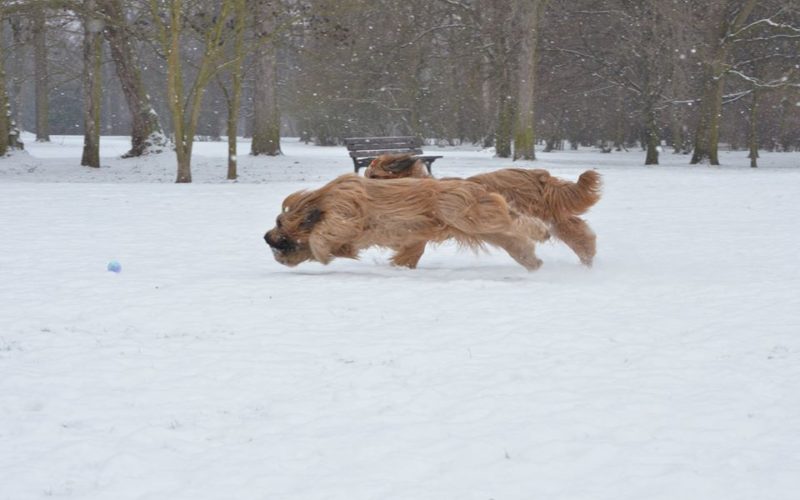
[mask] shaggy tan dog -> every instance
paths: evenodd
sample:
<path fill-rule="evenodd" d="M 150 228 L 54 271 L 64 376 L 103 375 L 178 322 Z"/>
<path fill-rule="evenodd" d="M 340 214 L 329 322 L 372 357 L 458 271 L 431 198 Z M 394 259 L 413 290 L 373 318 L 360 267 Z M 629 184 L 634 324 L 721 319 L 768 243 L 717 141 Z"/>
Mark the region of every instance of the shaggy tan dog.
<path fill-rule="evenodd" d="M 501 194 L 513 208 L 522 214 L 539 218 L 547 224 L 552 235 L 567 244 L 577 255 L 583 264 L 590 266 L 596 253 L 596 235 L 585 221 L 578 216 L 586 211 L 599 200 L 601 183 L 600 173 L 590 170 L 583 172 L 575 183 L 551 176 L 546 170 L 509 168 L 470 177 L 465 180 L 480 184 L 490 191 Z M 384 155 L 374 159 L 364 173 L 367 178 L 379 179 L 418 178 L 430 177 L 423 163 L 411 155 Z"/>
<path fill-rule="evenodd" d="M 290 267 L 305 261 L 317 261 L 327 265 L 335 257 L 356 258 L 361 250 L 373 246 L 385 247 L 396 251 L 391 261 L 395 265 L 415 268 L 428 242 L 441 242 L 452 239 L 467 247 L 480 248 L 487 244 L 503 248 L 514 259 L 528 270 L 536 270 L 542 264 L 535 254 L 535 242 L 549 239 L 547 227 L 538 219 L 521 215 L 510 209 L 505 199 L 476 183 L 462 180 L 402 179 L 385 181 L 371 180 L 350 173 L 339 177 L 317 190 L 296 192 L 285 199 L 275 227 L 267 232 L 264 238 L 277 261 Z"/>

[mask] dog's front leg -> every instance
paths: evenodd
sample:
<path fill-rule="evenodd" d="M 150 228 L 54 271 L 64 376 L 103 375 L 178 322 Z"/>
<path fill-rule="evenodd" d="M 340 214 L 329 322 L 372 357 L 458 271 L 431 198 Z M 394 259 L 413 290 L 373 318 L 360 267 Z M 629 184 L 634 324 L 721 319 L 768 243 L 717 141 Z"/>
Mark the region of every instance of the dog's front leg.
<path fill-rule="evenodd" d="M 315 228 L 308 241 L 310 249 L 315 259 L 323 264 L 327 264 L 336 257 L 340 257 L 357 259 L 359 250 L 355 242 L 359 229 L 341 218 L 331 217 L 327 217 L 324 221 L 318 224 Z"/>
<path fill-rule="evenodd" d="M 352 244 L 346 244 L 340 246 L 332 251 L 333 256 L 341 258 L 358 259 L 358 251 L 354 248 Z"/>
<path fill-rule="evenodd" d="M 416 268 L 419 261 L 425 250 L 426 242 L 422 241 L 404 247 L 396 248 L 396 252 L 391 260 L 393 265 L 407 267 L 412 269 Z"/>
<path fill-rule="evenodd" d="M 315 260 L 325 265 L 329 264 L 331 260 L 333 260 L 334 256 L 329 243 L 324 237 L 314 234 L 309 239 L 309 246 Z"/>

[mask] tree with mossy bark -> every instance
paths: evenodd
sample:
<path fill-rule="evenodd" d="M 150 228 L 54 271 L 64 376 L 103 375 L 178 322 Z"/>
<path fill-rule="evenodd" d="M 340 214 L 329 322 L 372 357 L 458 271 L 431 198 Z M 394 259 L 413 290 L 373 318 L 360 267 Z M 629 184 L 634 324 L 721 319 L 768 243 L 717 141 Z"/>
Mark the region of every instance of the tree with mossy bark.
<path fill-rule="evenodd" d="M 49 125 L 49 101 L 50 81 L 48 65 L 47 30 L 47 6 L 42 2 L 32 6 L 32 17 L 33 23 L 32 28 L 34 51 L 34 74 L 35 102 L 36 112 L 35 116 L 36 128 L 36 142 L 50 142 Z"/>
<path fill-rule="evenodd" d="M 519 50 L 519 65 L 520 79 L 517 105 L 516 122 L 514 130 L 514 159 L 535 160 L 535 89 L 538 55 L 537 51 L 539 34 L 539 24 L 547 4 L 547 0 L 518 0 L 516 4 L 517 14 L 522 20 L 522 38 Z"/>
<path fill-rule="evenodd" d="M 247 17 L 247 0 L 233 0 L 233 22 L 231 26 L 233 33 L 226 58 L 230 59 L 231 63 L 224 72 L 217 73 L 216 78 L 218 85 L 224 96 L 227 108 L 226 127 L 228 147 L 227 174 L 227 180 L 234 180 L 238 177 L 237 146 L 237 134 L 241 103 L 243 76 L 244 70 L 243 65 L 247 49 L 245 42 L 245 32 Z"/>
<path fill-rule="evenodd" d="M 160 48 L 166 60 L 167 92 L 168 106 L 172 119 L 177 167 L 176 183 L 192 183 L 191 161 L 194 141 L 201 109 L 202 98 L 209 83 L 218 71 L 225 66 L 224 55 L 226 27 L 230 21 L 234 6 L 234 0 L 224 0 L 215 7 L 211 5 L 195 5 L 196 10 L 192 10 L 193 5 L 182 0 L 167 0 L 166 5 L 158 0 L 150 0 L 151 17 L 156 27 L 156 37 Z M 187 27 L 201 38 L 202 52 L 195 64 L 192 79 L 185 78 L 185 61 L 182 49 Z"/>
<path fill-rule="evenodd" d="M 274 37 L 276 30 L 278 13 L 276 0 L 253 0 L 253 11 L 254 29 L 256 48 L 254 57 L 255 85 L 253 100 L 253 134 L 251 146 L 251 155 L 281 155 L 280 142 L 280 115 L 277 99 L 277 61 Z"/>
<path fill-rule="evenodd" d="M 100 145 L 100 118 L 102 94 L 102 39 L 103 21 L 96 16 L 96 0 L 88 0 L 84 3 L 86 8 L 83 18 L 84 31 L 83 50 L 83 103 L 84 141 L 81 165 L 96 168 L 100 167 L 99 149 Z"/>

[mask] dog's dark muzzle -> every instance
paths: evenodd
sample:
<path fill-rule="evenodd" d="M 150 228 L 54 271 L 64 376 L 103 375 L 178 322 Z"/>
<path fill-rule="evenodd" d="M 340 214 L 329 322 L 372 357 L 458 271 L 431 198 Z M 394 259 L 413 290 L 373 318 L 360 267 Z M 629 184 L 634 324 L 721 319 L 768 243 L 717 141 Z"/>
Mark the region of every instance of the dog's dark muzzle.
<path fill-rule="evenodd" d="M 276 235 L 274 231 L 271 230 L 266 233 L 264 237 L 265 241 L 271 248 L 274 252 L 287 253 L 295 250 L 296 246 L 294 242 L 282 236 Z"/>

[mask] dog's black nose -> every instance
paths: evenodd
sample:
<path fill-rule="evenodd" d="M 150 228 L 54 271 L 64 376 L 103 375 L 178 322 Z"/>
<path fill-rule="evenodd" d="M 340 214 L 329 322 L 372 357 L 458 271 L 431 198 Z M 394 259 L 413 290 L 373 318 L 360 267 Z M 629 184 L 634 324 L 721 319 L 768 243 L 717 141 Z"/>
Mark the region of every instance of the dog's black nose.
<path fill-rule="evenodd" d="M 269 246 L 276 249 L 279 243 L 279 239 L 274 236 L 273 231 L 268 231 L 264 236 L 264 240 Z"/>
<path fill-rule="evenodd" d="M 292 250 L 294 246 L 293 242 L 283 237 L 275 237 L 271 230 L 265 234 L 264 238 L 267 244 L 272 248 L 279 251 L 284 252 Z"/>

